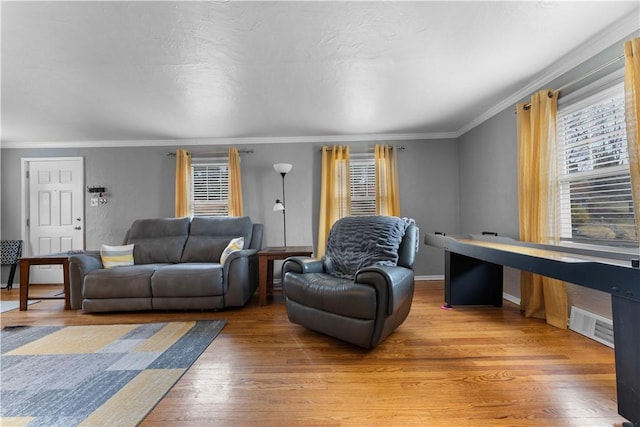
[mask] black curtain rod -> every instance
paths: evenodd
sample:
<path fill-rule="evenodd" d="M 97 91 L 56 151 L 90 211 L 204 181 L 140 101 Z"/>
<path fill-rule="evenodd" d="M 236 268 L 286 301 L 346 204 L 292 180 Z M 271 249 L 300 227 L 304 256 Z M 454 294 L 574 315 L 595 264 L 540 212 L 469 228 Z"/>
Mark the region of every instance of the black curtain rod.
<path fill-rule="evenodd" d="M 614 58 L 606 63 L 601 65 L 579 77 L 574 80 L 563 85 L 554 91 L 549 91 L 548 94 L 549 98 L 553 97 L 554 93 L 558 93 L 582 81 L 596 73 L 614 64 L 624 58 L 624 54 Z M 529 102 L 523 106 L 525 110 L 531 107 Z"/>
<path fill-rule="evenodd" d="M 398 146 L 390 145 L 388 146 L 398 150 L 404 150 L 407 148 L 404 146 Z M 367 148 L 367 152 L 374 151 L 374 148 Z M 334 148 L 332 147 L 327 147 L 332 150 Z M 320 148 L 320 151 L 322 151 L 322 148 Z"/>
<path fill-rule="evenodd" d="M 196 156 L 217 155 L 228 154 L 228 151 L 207 151 L 203 152 L 193 152 L 195 153 L 188 152 L 193 156 L 191 157 Z M 251 154 L 255 151 L 252 149 L 249 149 L 245 150 L 238 150 L 239 155 L 240 154 Z M 177 154 L 174 152 L 170 152 L 166 154 L 168 155 L 166 156 L 174 156 Z"/>

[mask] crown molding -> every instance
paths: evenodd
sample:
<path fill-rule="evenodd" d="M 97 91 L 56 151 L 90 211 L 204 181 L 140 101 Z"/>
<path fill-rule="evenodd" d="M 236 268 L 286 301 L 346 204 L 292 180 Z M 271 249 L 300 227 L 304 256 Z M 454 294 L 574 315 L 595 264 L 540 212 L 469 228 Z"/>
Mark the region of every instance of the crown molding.
<path fill-rule="evenodd" d="M 597 35 L 593 37 L 572 52 L 553 64 L 535 78 L 527 85 L 499 103 L 461 128 L 456 133 L 457 137 L 461 136 L 489 119 L 520 101 L 551 82 L 619 41 L 640 30 L 640 20 L 636 14 L 630 14 Z"/>
<path fill-rule="evenodd" d="M 279 144 L 294 143 L 342 143 L 372 141 L 398 141 L 417 140 L 456 139 L 458 135 L 454 132 L 441 132 L 439 133 L 413 133 L 391 134 L 368 134 L 312 136 L 266 137 L 246 137 L 212 138 L 167 139 L 151 140 L 119 140 L 73 141 L 42 141 L 20 142 L 2 142 L 1 149 L 65 148 L 101 148 L 124 147 L 147 147 L 170 146 L 190 146 L 241 145 Z"/>

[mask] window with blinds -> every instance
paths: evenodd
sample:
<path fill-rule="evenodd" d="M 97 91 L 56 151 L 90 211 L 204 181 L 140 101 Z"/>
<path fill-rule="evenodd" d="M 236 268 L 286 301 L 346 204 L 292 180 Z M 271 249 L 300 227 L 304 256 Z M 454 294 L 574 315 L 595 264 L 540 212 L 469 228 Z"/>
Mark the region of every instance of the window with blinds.
<path fill-rule="evenodd" d="M 210 160 L 200 160 L 196 163 L 192 163 L 192 216 L 227 216 L 229 211 L 229 172 L 227 160 Z"/>
<path fill-rule="evenodd" d="M 638 245 L 638 238 L 633 208 L 625 123 L 624 91 L 621 83 L 580 101 L 559 108 L 558 115 L 559 180 L 561 215 L 560 221 L 561 238 L 597 244 Z"/>
<path fill-rule="evenodd" d="M 375 162 L 373 154 L 367 154 L 365 155 L 352 155 L 350 162 L 350 178 L 351 200 L 351 216 L 376 215 L 376 194 L 375 171 Z"/>

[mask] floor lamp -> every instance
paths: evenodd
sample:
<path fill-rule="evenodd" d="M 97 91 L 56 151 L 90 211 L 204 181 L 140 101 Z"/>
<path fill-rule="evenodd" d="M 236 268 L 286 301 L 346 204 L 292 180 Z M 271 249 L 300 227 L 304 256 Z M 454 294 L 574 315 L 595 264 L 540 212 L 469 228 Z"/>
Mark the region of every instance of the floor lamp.
<path fill-rule="evenodd" d="M 283 215 L 284 244 L 285 248 L 287 246 L 286 239 L 286 214 L 285 187 L 285 175 L 292 170 L 292 165 L 287 163 L 278 163 L 274 165 L 274 170 L 280 174 L 282 178 L 282 201 L 277 199 L 272 211 L 282 211 Z"/>

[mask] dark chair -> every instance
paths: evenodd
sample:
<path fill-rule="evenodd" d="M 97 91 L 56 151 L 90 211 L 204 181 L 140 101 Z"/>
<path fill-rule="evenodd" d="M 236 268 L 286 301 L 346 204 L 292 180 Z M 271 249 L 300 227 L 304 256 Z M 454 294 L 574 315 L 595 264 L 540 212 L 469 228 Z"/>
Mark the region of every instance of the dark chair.
<path fill-rule="evenodd" d="M 411 307 L 414 290 L 414 278 L 413 265 L 418 247 L 418 229 L 414 221 L 404 218 L 380 216 L 344 217 L 334 224 L 329 234 L 325 256 L 321 259 L 305 257 L 290 257 L 282 265 L 282 281 L 287 313 L 290 321 L 310 329 L 348 342 L 364 348 L 373 348 L 385 339 L 406 319 Z"/>
<path fill-rule="evenodd" d="M 22 255 L 22 248 L 23 240 L 0 240 L 0 256 L 2 265 L 11 265 L 7 283 L 7 289 L 11 291 L 17 266 L 17 261 Z"/>

